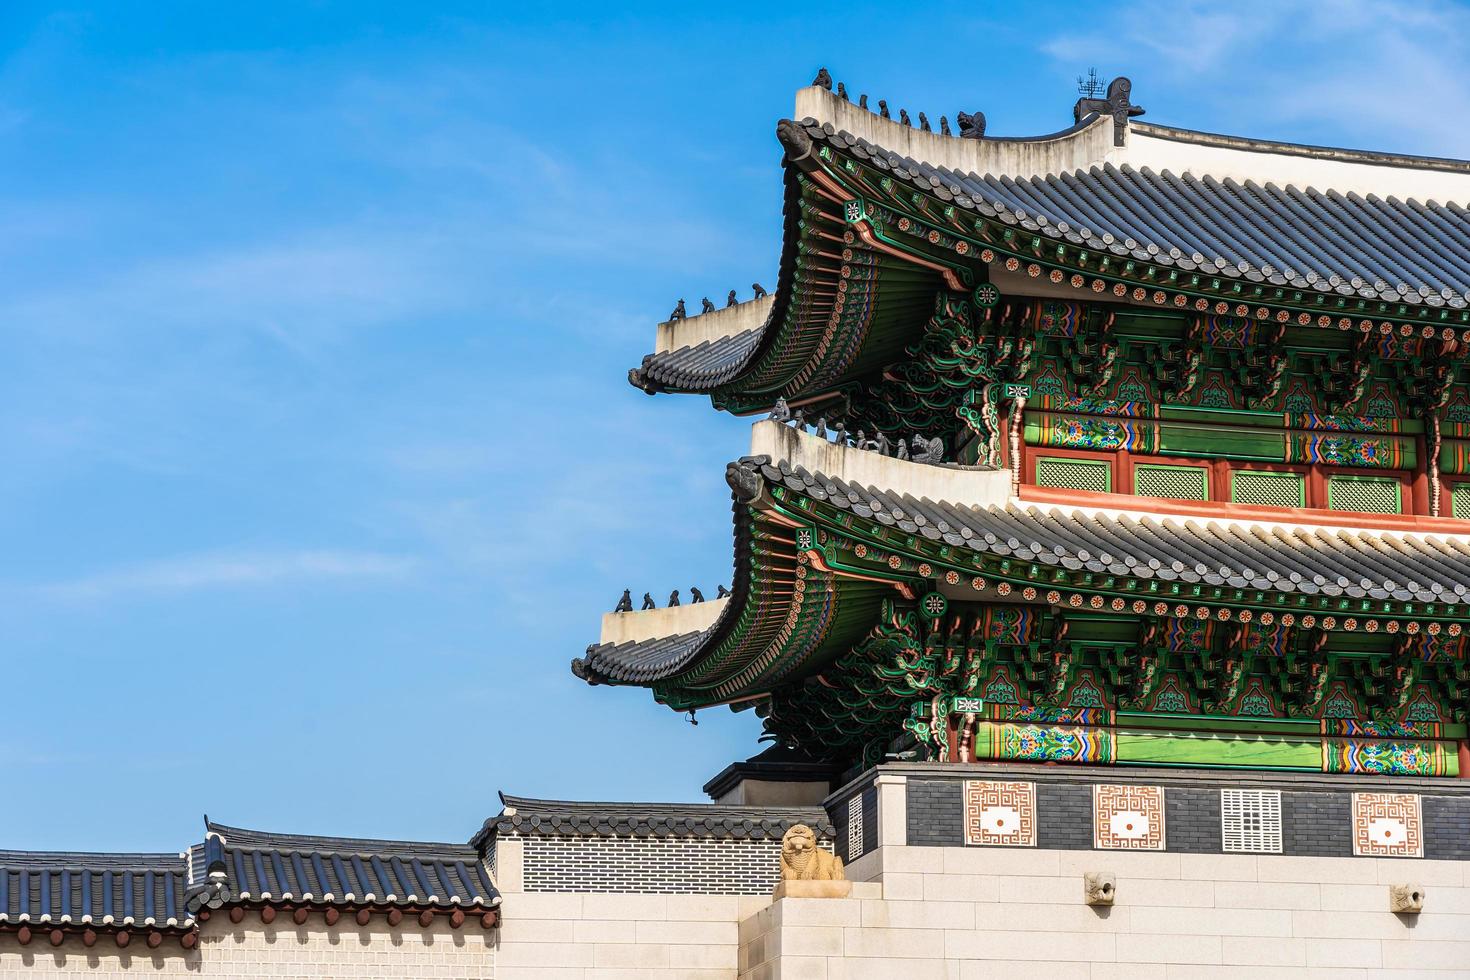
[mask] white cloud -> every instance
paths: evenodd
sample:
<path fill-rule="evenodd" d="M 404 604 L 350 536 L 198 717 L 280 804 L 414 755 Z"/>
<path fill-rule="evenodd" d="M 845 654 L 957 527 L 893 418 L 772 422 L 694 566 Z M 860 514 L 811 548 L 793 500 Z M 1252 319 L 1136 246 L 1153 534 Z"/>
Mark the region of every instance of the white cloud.
<path fill-rule="evenodd" d="M 67 601 L 90 601 L 133 596 L 168 595 L 205 590 L 268 586 L 316 581 L 395 578 L 409 574 L 414 562 L 403 557 L 360 551 L 303 550 L 283 552 L 208 553 L 183 556 L 115 568 L 67 580 L 43 584 L 31 590 L 37 597 Z"/>
<path fill-rule="evenodd" d="M 1328 139 L 1368 148 L 1443 155 L 1470 155 L 1470 137 L 1456 127 L 1446 109 L 1470 101 L 1470 81 L 1461 67 L 1470 55 L 1470 10 L 1438 0 L 1382 3 L 1363 0 L 1248 0 L 1230 5 L 1164 0 L 1134 0 L 1110 7 L 1109 17 L 1095 29 L 1062 32 L 1041 45 L 1042 51 L 1072 69 L 1094 64 L 1106 72 L 1130 74 L 1136 98 L 1148 108 L 1163 106 L 1171 114 L 1151 113 L 1159 122 L 1290 139 L 1293 133 L 1308 133 L 1307 141 Z M 1187 107 L 1193 118 L 1178 115 Z"/>

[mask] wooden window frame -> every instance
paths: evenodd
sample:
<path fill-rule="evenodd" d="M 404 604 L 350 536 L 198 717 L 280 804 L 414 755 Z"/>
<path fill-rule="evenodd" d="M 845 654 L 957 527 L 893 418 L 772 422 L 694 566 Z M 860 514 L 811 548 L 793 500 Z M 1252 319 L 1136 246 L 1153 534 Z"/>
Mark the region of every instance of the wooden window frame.
<path fill-rule="evenodd" d="M 1337 510 L 1329 506 L 1328 491 L 1329 480 L 1336 476 L 1347 476 L 1370 477 L 1397 482 L 1400 489 L 1400 504 L 1399 515 L 1413 515 L 1417 513 L 1413 489 L 1414 471 L 1356 467 L 1347 467 L 1318 464 L 1312 467 L 1309 483 L 1315 481 L 1318 504 L 1316 509 L 1330 510 L 1336 513 L 1363 513 L 1374 514 L 1378 512 L 1368 512 Z M 1313 498 L 1309 491 L 1309 501 Z"/>
<path fill-rule="evenodd" d="M 1107 451 L 1092 451 L 1061 449 L 1043 446 L 1026 447 L 1027 452 L 1023 453 L 1024 476 L 1028 478 L 1024 482 L 1034 486 L 1041 486 L 1037 479 L 1038 461 L 1044 458 L 1064 459 L 1103 464 L 1108 467 L 1109 487 L 1106 493 L 1114 494 L 1119 493 L 1119 465 L 1115 457 L 1118 453 Z"/>
<path fill-rule="evenodd" d="M 1205 491 L 1206 495 L 1203 499 L 1197 498 L 1151 497 L 1147 499 L 1193 500 L 1197 502 L 1212 502 L 1220 499 L 1216 494 L 1217 475 L 1212 460 L 1195 458 L 1157 457 L 1149 455 L 1131 456 L 1128 472 L 1128 481 L 1129 493 L 1135 496 L 1140 496 L 1137 491 L 1137 472 L 1140 467 L 1153 467 L 1157 468 L 1203 470 L 1205 474 Z"/>
<path fill-rule="evenodd" d="M 1241 466 L 1231 466 L 1227 468 L 1226 476 L 1228 491 L 1224 499 L 1232 503 L 1238 503 L 1234 498 L 1234 482 L 1236 474 L 1257 472 L 1279 473 L 1289 473 L 1301 477 L 1301 502 L 1297 507 L 1279 509 L 1299 510 L 1312 508 L 1311 487 L 1311 466 L 1302 464 L 1272 463 L 1253 463 Z M 1265 507 L 1269 505 L 1248 505 Z"/>

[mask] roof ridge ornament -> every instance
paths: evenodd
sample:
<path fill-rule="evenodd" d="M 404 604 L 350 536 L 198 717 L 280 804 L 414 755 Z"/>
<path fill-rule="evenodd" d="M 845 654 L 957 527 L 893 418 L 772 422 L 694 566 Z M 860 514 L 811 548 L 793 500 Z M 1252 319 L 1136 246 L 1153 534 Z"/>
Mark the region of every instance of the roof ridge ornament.
<path fill-rule="evenodd" d="M 1131 104 L 1131 80 L 1121 76 L 1113 79 L 1108 85 L 1105 99 L 1087 96 L 1078 99 L 1074 106 L 1074 121 L 1080 123 L 1086 116 L 1094 113 L 1113 116 L 1114 124 L 1114 146 L 1125 146 L 1124 137 L 1129 117 L 1144 115 L 1144 108 Z"/>

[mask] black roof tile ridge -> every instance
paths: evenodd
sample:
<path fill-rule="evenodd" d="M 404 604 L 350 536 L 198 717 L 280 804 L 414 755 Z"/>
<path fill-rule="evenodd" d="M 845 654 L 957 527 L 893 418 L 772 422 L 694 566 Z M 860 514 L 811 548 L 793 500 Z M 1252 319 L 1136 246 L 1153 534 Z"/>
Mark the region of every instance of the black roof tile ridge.
<path fill-rule="evenodd" d="M 725 804 L 708 801 L 698 801 L 685 803 L 673 802 L 613 801 L 578 801 L 552 800 L 515 796 L 502 793 L 501 797 L 504 807 L 515 810 L 517 815 L 556 810 L 577 812 L 586 811 L 605 816 L 610 808 L 625 808 L 654 813 L 693 811 L 709 814 L 726 813 L 742 817 L 760 813 L 810 813 L 822 810 L 820 805 L 789 805 Z"/>
<path fill-rule="evenodd" d="M 1151 123 L 1130 121 L 1129 126 L 1145 136 L 1152 136 L 1173 141 L 1252 152 L 1273 153 L 1379 166 L 1389 166 L 1405 169 L 1431 169 L 1470 174 L 1470 161 L 1458 158 L 1408 154 L 1243 137 Z"/>
<path fill-rule="evenodd" d="M 449 842 L 359 838 L 280 833 L 231 827 L 210 821 L 207 826 L 210 833 L 221 837 L 226 847 L 239 850 L 260 849 L 333 851 L 363 853 L 387 851 L 442 850 L 458 853 L 465 851 L 467 844 Z"/>
<path fill-rule="evenodd" d="M 1416 306 L 1443 306 L 1445 299 L 1453 299 L 1463 304 L 1463 297 L 1470 296 L 1470 290 L 1463 291 L 1440 284 L 1443 288 L 1424 296 L 1411 289 L 1407 294 L 1400 294 L 1394 288 L 1396 284 L 1385 281 L 1369 283 L 1365 278 L 1358 294 L 1368 297 L 1407 303 Z M 1005 201 L 998 199 L 990 200 L 967 192 L 964 196 L 971 206 L 982 213 L 993 214 L 1000 220 L 1013 224 L 1020 224 L 1030 230 L 1042 230 L 1042 226 L 1031 220 L 1029 213 L 1023 218 Z M 917 171 L 925 165 L 895 151 L 880 147 L 871 147 L 870 155 L 883 160 L 883 168 L 912 183 L 928 183 L 910 176 L 910 171 Z M 1256 263 L 1242 261 L 1230 262 L 1226 256 L 1216 255 L 1216 259 L 1227 259 L 1223 264 L 1206 259 L 1205 268 L 1217 268 L 1233 278 L 1248 272 L 1259 272 Z M 1324 265 L 1318 259 L 1308 270 L 1297 270 L 1297 276 L 1290 281 L 1300 289 L 1311 284 L 1302 273 L 1309 272 L 1321 278 L 1341 277 L 1341 273 Z M 1089 175 L 1099 167 L 1112 168 L 1113 164 L 1094 164 L 1086 172 L 1079 168 L 1054 174 L 1038 174 L 1014 179 L 1045 182 L 1053 178 L 1064 179 L 1069 176 Z M 1135 252 L 1147 252 L 1151 248 L 1157 253 L 1185 252 L 1179 245 L 1169 246 L 1167 242 L 1149 240 L 1136 243 Z M 1110 234 L 1092 234 L 1075 236 L 1077 241 L 1084 241 L 1092 248 L 1107 248 L 1117 244 Z M 1075 240 L 1071 231 L 1064 233 L 1049 220 L 1044 228 L 1049 236 L 1055 238 L 1059 235 L 1069 241 Z M 1324 194 L 1309 185 L 1304 192 L 1294 184 L 1288 183 L 1286 195 Z M 971 171 L 961 177 L 982 183 L 988 179 L 999 179 L 993 174 L 981 174 Z M 839 131 L 836 136 L 863 143 L 867 142 L 844 131 Z M 1181 179 L 1166 168 L 1162 173 L 1165 178 Z M 1392 261 L 1394 256 L 1381 254 L 1382 259 Z M 1276 188 L 1275 182 L 1267 181 L 1265 187 Z M 1192 252 L 1199 252 L 1199 244 L 1192 245 Z M 1444 289 L 1450 289 L 1451 297 L 1444 297 Z"/>
<path fill-rule="evenodd" d="M 156 870 L 163 865 L 177 865 L 181 871 L 187 860 L 181 852 L 96 852 L 7 850 L 0 850 L 0 867 L 15 868 L 19 867 L 60 869 L 64 868 L 95 869 L 105 867 L 115 869 L 139 869 Z"/>

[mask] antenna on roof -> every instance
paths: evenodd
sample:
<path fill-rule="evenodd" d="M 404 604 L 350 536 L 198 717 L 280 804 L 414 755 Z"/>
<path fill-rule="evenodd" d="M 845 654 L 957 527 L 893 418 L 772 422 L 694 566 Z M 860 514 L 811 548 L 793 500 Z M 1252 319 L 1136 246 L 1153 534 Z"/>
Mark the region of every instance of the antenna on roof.
<path fill-rule="evenodd" d="M 1107 89 L 1108 81 L 1099 75 L 1095 67 L 1091 67 L 1085 76 L 1079 75 L 1077 79 L 1077 91 L 1080 97 L 1094 99 L 1102 97 Z"/>

